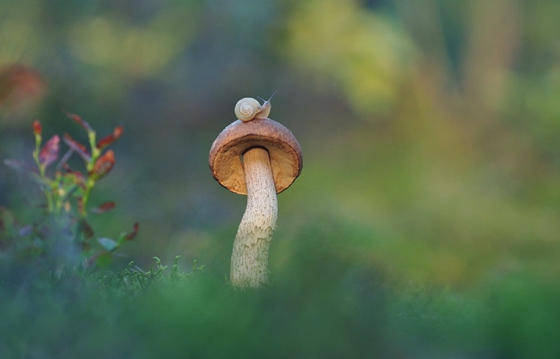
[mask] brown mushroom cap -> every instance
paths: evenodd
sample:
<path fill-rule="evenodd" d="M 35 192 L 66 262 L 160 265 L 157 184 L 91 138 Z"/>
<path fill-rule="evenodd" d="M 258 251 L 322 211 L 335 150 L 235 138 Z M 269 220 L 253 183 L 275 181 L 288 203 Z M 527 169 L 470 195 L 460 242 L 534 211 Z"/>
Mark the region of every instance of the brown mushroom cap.
<path fill-rule="evenodd" d="M 209 156 L 209 164 L 213 177 L 224 187 L 237 194 L 247 194 L 242 161 L 242 155 L 249 149 L 255 147 L 265 148 L 268 152 L 277 193 L 281 192 L 290 186 L 299 175 L 303 165 L 301 147 L 291 131 L 276 121 L 267 118 L 265 119 L 256 119 L 246 122 L 237 120 L 226 127 L 218 136 L 212 145 Z"/>

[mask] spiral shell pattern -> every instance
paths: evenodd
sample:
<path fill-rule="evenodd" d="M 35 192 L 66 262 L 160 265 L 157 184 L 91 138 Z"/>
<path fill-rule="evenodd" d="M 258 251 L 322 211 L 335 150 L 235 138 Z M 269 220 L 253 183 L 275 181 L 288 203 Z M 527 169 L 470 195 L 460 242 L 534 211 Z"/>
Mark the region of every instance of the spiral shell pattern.
<path fill-rule="evenodd" d="M 261 105 L 256 99 L 252 98 L 243 98 L 236 103 L 235 110 L 235 114 L 239 120 L 244 121 L 249 121 L 253 119 L 261 110 Z"/>

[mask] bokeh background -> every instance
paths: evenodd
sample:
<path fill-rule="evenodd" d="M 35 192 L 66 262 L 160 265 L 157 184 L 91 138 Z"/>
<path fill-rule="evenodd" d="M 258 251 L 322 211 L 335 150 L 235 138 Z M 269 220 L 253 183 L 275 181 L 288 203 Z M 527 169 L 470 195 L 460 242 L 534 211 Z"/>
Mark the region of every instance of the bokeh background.
<path fill-rule="evenodd" d="M 33 119 L 42 121 L 45 137 L 66 132 L 84 141 L 84 132 L 64 114 L 68 112 L 79 114 L 103 136 L 122 124 L 126 133 L 114 146 L 117 163 L 111 174 L 97 186 L 91 200 L 92 205 L 115 199 L 118 208 L 91 221 L 97 235 L 115 237 L 139 221 L 139 237 L 119 251 L 127 256 L 116 263 L 147 265 L 154 255 L 169 263 L 177 254 L 187 269 L 195 259 L 217 277 L 227 277 L 233 239 L 247 199 L 229 192 L 214 181 L 208 168 L 208 151 L 217 133 L 234 120 L 233 107 L 241 97 L 268 97 L 277 90 L 270 117 L 290 128 L 304 149 L 304 169 L 299 179 L 279 197 L 279 219 L 271 249 L 270 265 L 273 278 L 298 278 L 303 271 L 316 280 L 337 280 L 338 267 L 349 265 L 366 269 L 394 282 L 429 283 L 463 290 L 511 273 L 528 272 L 545 280 L 555 279 L 560 269 L 560 2 L 554 0 L 370 0 L 242 1 L 210 0 L 74 1 L 4 0 L 0 2 L 0 157 L 31 161 Z M 23 220 L 33 217 L 35 196 L 23 177 L 3 164 L 0 168 L 0 206 L 10 207 Z"/>

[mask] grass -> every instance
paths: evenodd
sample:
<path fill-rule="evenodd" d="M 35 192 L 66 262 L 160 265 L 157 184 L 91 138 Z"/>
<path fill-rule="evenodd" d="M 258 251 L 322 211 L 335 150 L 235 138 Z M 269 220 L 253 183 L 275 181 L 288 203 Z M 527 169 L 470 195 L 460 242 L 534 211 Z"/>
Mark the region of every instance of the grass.
<path fill-rule="evenodd" d="M 270 287 L 259 290 L 239 291 L 199 267 L 189 273 L 181 273 L 176 265 L 167 269 L 156 259 L 151 269 L 143 271 L 131 265 L 124 270 L 62 275 L 58 277 L 47 274 L 15 284 L 3 278 L 0 297 L 0 358 L 70 358 L 91 357 L 114 358 L 263 358 L 363 358 L 554 358 L 560 350 L 560 335 L 556 329 L 560 319 L 560 287 L 556 284 L 544 283 L 527 274 L 512 275 L 484 284 L 466 293 L 422 285 L 397 285 L 384 282 L 375 271 L 345 263 L 335 263 L 325 277 L 317 277 L 315 273 L 302 273 L 296 278 L 279 275 Z"/>

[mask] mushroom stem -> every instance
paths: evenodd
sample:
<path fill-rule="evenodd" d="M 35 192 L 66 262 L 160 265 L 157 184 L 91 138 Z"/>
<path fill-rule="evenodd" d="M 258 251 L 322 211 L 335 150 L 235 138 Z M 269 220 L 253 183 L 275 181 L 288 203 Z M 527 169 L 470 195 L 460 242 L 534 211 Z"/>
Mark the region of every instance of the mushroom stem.
<path fill-rule="evenodd" d="M 233 285 L 239 287 L 257 287 L 268 282 L 268 253 L 273 231 L 276 225 L 277 215 L 277 195 L 268 152 L 262 148 L 251 148 L 243 154 L 243 162 L 247 192 L 247 206 L 238 230 L 234 243 L 231 264 L 230 280 Z"/>

